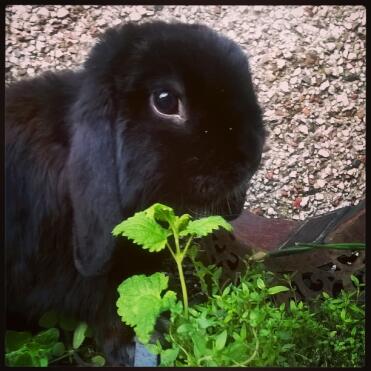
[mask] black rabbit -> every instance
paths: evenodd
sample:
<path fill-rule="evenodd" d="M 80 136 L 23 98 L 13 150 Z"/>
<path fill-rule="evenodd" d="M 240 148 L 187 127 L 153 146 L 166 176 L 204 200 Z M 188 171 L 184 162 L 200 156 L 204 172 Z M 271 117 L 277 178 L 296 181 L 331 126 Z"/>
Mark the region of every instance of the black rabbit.
<path fill-rule="evenodd" d="M 47 72 L 38 77 L 13 84 L 6 89 L 6 235 L 7 305 L 8 317 L 25 315 L 30 319 L 39 317 L 48 310 L 54 309 L 86 321 L 97 331 L 97 338 L 111 364 L 130 365 L 132 332 L 122 324 L 116 312 L 117 286 L 125 277 L 137 273 L 149 273 L 159 270 L 162 259 L 133 246 L 126 239 L 116 240 L 111 235 L 112 228 L 122 220 L 156 202 L 167 203 L 179 213 L 204 214 L 217 213 L 233 220 L 242 210 L 249 180 L 259 165 L 265 134 L 261 119 L 261 112 L 254 92 L 246 56 L 235 43 L 204 26 L 178 23 L 151 22 L 139 25 L 130 23 L 107 31 L 91 52 L 83 68 L 77 71 Z"/>

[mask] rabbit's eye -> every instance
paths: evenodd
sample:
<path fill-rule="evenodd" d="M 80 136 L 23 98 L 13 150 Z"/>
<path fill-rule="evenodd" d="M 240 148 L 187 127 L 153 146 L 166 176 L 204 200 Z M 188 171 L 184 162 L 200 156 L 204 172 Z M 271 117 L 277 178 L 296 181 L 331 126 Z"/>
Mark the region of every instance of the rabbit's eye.
<path fill-rule="evenodd" d="M 157 92 L 153 93 L 151 97 L 151 101 L 152 105 L 157 112 L 164 115 L 179 115 L 179 100 L 177 96 L 170 91 L 165 90 Z"/>

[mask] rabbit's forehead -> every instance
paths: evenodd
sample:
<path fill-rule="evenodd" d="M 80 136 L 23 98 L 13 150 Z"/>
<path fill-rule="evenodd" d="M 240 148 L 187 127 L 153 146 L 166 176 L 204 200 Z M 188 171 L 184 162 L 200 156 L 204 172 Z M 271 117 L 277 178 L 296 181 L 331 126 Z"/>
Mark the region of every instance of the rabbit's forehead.
<path fill-rule="evenodd" d="M 133 45 L 133 51 L 134 58 L 142 60 L 139 64 L 140 68 L 147 68 L 151 70 L 155 73 L 159 71 L 181 78 L 186 82 L 194 80 L 204 84 L 212 79 L 226 82 L 230 79 L 238 79 L 238 76 L 248 74 L 248 67 L 247 58 L 243 51 L 235 42 L 216 33 L 204 26 L 183 25 L 181 28 L 179 25 L 168 25 L 168 30 L 160 35 L 152 34 L 145 35 Z"/>
<path fill-rule="evenodd" d="M 181 49 L 177 50 L 163 50 L 158 52 L 155 58 L 152 58 L 151 63 L 144 66 L 141 64 L 136 64 L 133 69 L 138 69 L 138 80 L 142 78 L 147 81 L 149 88 L 171 88 L 181 95 L 191 95 L 190 97 L 198 97 L 206 93 L 213 94 L 215 99 L 222 99 L 226 96 L 243 96 L 245 91 L 247 91 L 246 87 L 250 85 L 250 75 L 245 55 L 241 54 L 237 57 L 229 54 L 215 56 L 210 50 L 188 50 Z M 147 60 L 151 55 L 148 51 L 148 55 L 143 55 L 143 60 Z"/>

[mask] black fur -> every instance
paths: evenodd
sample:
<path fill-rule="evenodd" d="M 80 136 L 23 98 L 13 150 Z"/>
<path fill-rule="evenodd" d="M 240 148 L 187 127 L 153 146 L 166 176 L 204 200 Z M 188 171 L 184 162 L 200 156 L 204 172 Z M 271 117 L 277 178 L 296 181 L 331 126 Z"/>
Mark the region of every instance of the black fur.
<path fill-rule="evenodd" d="M 130 349 L 121 345 L 130 343 L 132 333 L 120 323 L 115 307 L 117 285 L 123 278 L 135 273 L 158 271 L 162 257 L 146 253 L 122 239 L 119 243 L 110 235 L 113 227 L 123 219 L 155 202 L 168 203 L 179 212 L 223 214 L 231 220 L 241 212 L 248 181 L 258 168 L 265 133 L 261 121 L 261 113 L 254 93 L 246 57 L 235 43 L 218 35 L 205 26 L 153 22 L 140 25 L 129 24 L 107 31 L 93 49 L 83 68 L 77 72 L 46 73 L 36 78 L 16 83 L 6 89 L 6 249 L 7 271 L 7 308 L 9 315 L 27 314 L 31 318 L 37 318 L 47 310 L 54 309 L 87 321 L 97 329 L 97 337 L 112 364 L 130 364 Z M 149 104 L 149 97 L 154 88 L 171 86 L 180 90 L 187 114 L 187 122 L 180 124 L 156 116 Z"/>

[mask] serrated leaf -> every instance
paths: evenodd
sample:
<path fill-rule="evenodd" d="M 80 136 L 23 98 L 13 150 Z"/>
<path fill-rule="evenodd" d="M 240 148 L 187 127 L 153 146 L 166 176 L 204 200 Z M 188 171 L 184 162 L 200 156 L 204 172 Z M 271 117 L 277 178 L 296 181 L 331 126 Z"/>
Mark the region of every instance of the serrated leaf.
<path fill-rule="evenodd" d="M 140 275 L 133 276 L 122 282 L 118 288 L 119 298 L 116 303 L 117 307 L 117 312 L 125 323 L 134 328 L 136 334 L 139 340 L 144 344 L 148 343 L 156 322 L 157 317 L 164 311 L 176 306 L 176 294 L 170 290 L 161 298 L 162 291 L 168 288 L 168 277 L 161 273 L 156 273 L 150 276 Z"/>
<path fill-rule="evenodd" d="M 227 330 L 225 330 L 217 336 L 215 342 L 215 348 L 218 350 L 222 350 L 224 347 L 226 343 L 227 337 Z"/>
<path fill-rule="evenodd" d="M 150 207 L 143 211 L 146 215 L 152 219 L 159 221 L 165 221 L 171 224 L 175 221 L 176 215 L 175 217 L 174 211 L 171 207 L 164 205 L 160 203 L 155 203 Z"/>
<path fill-rule="evenodd" d="M 270 295 L 274 295 L 281 292 L 289 291 L 289 288 L 288 288 L 284 286 L 275 286 L 268 289 L 268 294 Z"/>
<path fill-rule="evenodd" d="M 85 339 L 86 338 L 87 324 L 84 322 L 80 322 L 78 326 L 76 328 L 73 335 L 73 347 L 75 350 L 79 348 Z"/>
<path fill-rule="evenodd" d="M 58 314 L 54 311 L 48 311 L 41 317 L 38 323 L 40 327 L 49 328 L 55 327 L 57 325 L 58 321 Z"/>
<path fill-rule="evenodd" d="M 113 229 L 112 233 L 114 236 L 121 235 L 126 237 L 142 247 L 142 248 L 147 249 L 151 252 L 158 252 L 164 249 L 166 245 L 167 237 L 172 233 L 160 226 L 160 225 L 150 217 L 145 214 L 145 212 L 137 212 L 134 216 L 127 219 L 119 224 Z"/>
<path fill-rule="evenodd" d="M 217 230 L 221 227 L 229 231 L 232 231 L 232 227 L 225 219 L 220 216 L 211 216 L 195 220 L 189 222 L 186 228 L 178 234 L 182 237 L 189 235 L 192 235 L 196 237 L 202 237 L 212 233 L 213 230 Z"/>
<path fill-rule="evenodd" d="M 91 358 L 91 362 L 95 365 L 101 367 L 105 365 L 106 361 L 104 357 L 100 355 L 97 355 Z"/>

